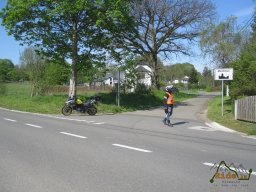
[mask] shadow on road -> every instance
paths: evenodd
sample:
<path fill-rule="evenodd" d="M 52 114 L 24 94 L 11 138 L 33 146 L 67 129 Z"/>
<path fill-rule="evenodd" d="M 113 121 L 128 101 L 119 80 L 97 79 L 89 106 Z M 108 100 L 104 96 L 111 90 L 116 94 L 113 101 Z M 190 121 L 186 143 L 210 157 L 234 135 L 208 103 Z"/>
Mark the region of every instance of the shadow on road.
<path fill-rule="evenodd" d="M 177 122 L 172 125 L 179 125 L 188 123 L 190 122 Z"/>

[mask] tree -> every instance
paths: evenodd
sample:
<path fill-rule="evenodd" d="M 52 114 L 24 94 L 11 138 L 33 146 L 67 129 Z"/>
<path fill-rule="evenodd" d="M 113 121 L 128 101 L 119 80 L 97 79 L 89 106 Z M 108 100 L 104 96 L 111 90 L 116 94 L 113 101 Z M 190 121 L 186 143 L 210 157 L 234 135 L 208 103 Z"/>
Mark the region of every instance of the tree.
<path fill-rule="evenodd" d="M 213 76 L 211 71 L 208 67 L 204 67 L 202 74 L 202 78 L 201 85 L 211 87 L 212 85 L 213 80 Z"/>
<path fill-rule="evenodd" d="M 27 69 L 29 74 L 30 80 L 32 83 L 32 88 L 31 97 L 42 94 L 42 92 L 44 84 L 45 64 L 45 60 L 43 57 L 36 53 L 36 49 L 33 47 L 28 47 L 30 48 L 26 48 L 21 55 L 20 59 L 21 65 L 26 66 Z"/>
<path fill-rule="evenodd" d="M 189 63 L 178 63 L 173 65 L 167 66 L 165 66 L 166 76 L 166 80 L 171 82 L 177 79 L 180 80 L 184 78 L 184 76 L 190 76 L 190 75 L 194 69 L 195 71 L 194 65 Z"/>
<path fill-rule="evenodd" d="M 233 61 L 237 58 L 239 57 L 240 50 L 242 47 L 242 39 L 241 35 L 238 31 L 238 29 L 236 26 L 236 18 L 234 17 L 230 17 L 223 21 L 218 24 L 211 23 L 206 26 L 206 30 L 201 34 L 200 46 L 203 53 L 204 57 L 209 56 L 211 60 L 211 62 L 216 64 L 219 67 L 226 67 Z"/>
<path fill-rule="evenodd" d="M 231 83 L 230 91 L 231 95 L 235 97 L 245 95 L 249 96 L 250 95 L 256 95 L 256 75 L 255 77 L 256 71 L 256 12 L 255 10 L 253 17 L 253 21 L 251 25 L 252 29 L 250 41 L 246 44 L 242 51 L 240 56 L 237 60 L 232 63 L 231 67 L 235 68 L 234 69 L 234 77 L 232 82 Z"/>
<path fill-rule="evenodd" d="M 256 95 L 256 75 L 255 77 L 256 71 L 256 47 L 255 43 L 250 45 L 247 45 L 246 49 L 242 52 L 242 53 L 240 57 L 237 61 L 233 62 L 231 66 L 234 68 L 234 77 L 232 82 L 231 83 L 230 92 L 232 96 L 251 95 Z"/>
<path fill-rule="evenodd" d="M 43 74 L 44 83 L 47 85 L 58 85 L 67 84 L 69 75 L 70 67 L 70 66 L 67 62 L 63 61 L 64 62 L 48 61 L 46 59 L 45 67 L 44 76 Z"/>
<path fill-rule="evenodd" d="M 189 75 L 189 82 L 192 84 L 197 84 L 198 82 L 199 77 L 197 76 L 199 76 L 197 70 L 194 68 L 193 68 Z"/>
<path fill-rule="evenodd" d="M 135 26 L 133 30 L 126 30 L 129 32 L 116 33 L 113 39 L 113 43 L 117 45 L 117 47 L 126 50 L 128 50 L 145 58 L 151 63 L 151 67 L 153 68 L 152 83 L 155 87 L 160 88 L 159 77 L 159 68 L 158 57 L 162 56 L 170 59 L 170 55 L 180 53 L 189 54 L 188 45 L 184 42 L 191 41 L 200 34 L 200 24 L 206 20 L 211 19 L 214 14 L 213 13 L 214 8 L 211 2 L 207 0 L 176 0 L 172 1 L 168 0 L 134 0 L 131 4 L 130 14 L 132 15 L 135 23 Z"/>
<path fill-rule="evenodd" d="M 15 64 L 11 63 L 13 62 L 7 59 L 0 59 L 0 81 L 6 82 L 4 81 L 12 80 L 11 77 L 12 70 L 13 71 L 15 70 L 14 65 Z"/>
<path fill-rule="evenodd" d="M 106 17 L 110 21 L 117 18 L 121 15 L 122 10 L 118 10 L 120 6 L 126 2 L 121 1 L 109 0 L 64 0 L 60 1 L 56 0 L 8 0 L 7 5 L 3 10 L 1 14 L 2 22 L 8 33 L 14 36 L 16 40 L 20 41 L 25 44 L 33 45 L 39 48 L 41 52 L 49 58 L 60 59 L 71 59 L 72 63 L 71 68 L 70 89 L 69 96 L 74 97 L 76 93 L 77 75 L 79 66 L 84 65 L 89 65 L 91 60 L 96 60 L 102 51 L 99 47 L 104 47 L 103 44 L 108 43 L 107 38 L 105 35 L 105 31 L 100 24 L 101 23 L 99 17 L 102 18 Z"/>

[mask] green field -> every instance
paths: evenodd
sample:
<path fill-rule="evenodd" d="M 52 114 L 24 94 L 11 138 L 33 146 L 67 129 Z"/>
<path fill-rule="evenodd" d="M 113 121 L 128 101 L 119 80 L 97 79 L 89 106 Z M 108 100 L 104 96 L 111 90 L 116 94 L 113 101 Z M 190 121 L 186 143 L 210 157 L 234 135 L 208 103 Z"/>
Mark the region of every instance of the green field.
<path fill-rule="evenodd" d="M 46 95 L 42 96 L 31 97 L 31 85 L 28 83 L 9 83 L 7 84 L 3 84 L 0 86 L 2 90 L 0 93 L 0 106 L 2 107 L 24 111 L 33 112 L 52 114 L 59 114 L 67 98 L 67 93 L 59 90 L 65 90 L 58 87 L 59 91 L 55 91 Z M 164 92 L 160 90 L 152 90 L 151 92 L 135 94 L 135 93 L 124 94 L 120 93 L 120 104 L 119 108 L 116 104 L 116 93 L 114 92 L 103 90 L 93 91 L 89 91 L 82 88 L 84 87 L 80 87 L 77 96 L 85 102 L 90 97 L 95 94 L 101 95 L 102 99 L 98 105 L 98 109 L 100 113 L 115 113 L 127 111 L 132 111 L 142 109 L 147 109 L 162 106 L 162 101 Z M 182 92 L 175 95 L 175 101 L 181 101 L 196 96 L 196 94 L 182 93 Z"/>

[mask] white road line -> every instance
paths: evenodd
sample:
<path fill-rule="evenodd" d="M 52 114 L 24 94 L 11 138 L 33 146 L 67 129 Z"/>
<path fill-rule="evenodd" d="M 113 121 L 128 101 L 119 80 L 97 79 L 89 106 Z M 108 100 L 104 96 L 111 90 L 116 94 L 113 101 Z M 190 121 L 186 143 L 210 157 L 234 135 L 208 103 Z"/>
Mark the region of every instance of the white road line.
<path fill-rule="evenodd" d="M 17 122 L 17 121 L 12 119 L 6 118 L 4 118 L 6 121 Z"/>
<path fill-rule="evenodd" d="M 211 166 L 211 167 L 215 165 L 212 163 L 204 162 L 206 163 L 202 163 L 207 166 Z"/>
<path fill-rule="evenodd" d="M 74 134 L 65 132 L 61 132 L 59 133 L 71 136 L 85 139 L 86 138 L 88 138 L 80 135 L 78 135 Z"/>
<path fill-rule="evenodd" d="M 105 124 L 105 122 L 97 122 L 99 123 L 94 123 L 92 124 L 99 125 Z"/>
<path fill-rule="evenodd" d="M 215 164 L 206 162 L 202 164 L 204 164 L 204 165 L 212 167 L 215 165 L 216 166 L 218 166 L 218 164 Z M 255 175 L 256 177 L 256 172 L 252 171 L 251 175 Z M 235 169 L 234 167 L 230 167 L 230 168 Z M 249 170 L 245 170 L 248 172 L 249 172 Z M 243 171 L 242 169 L 241 171 Z"/>
<path fill-rule="evenodd" d="M 88 123 L 92 123 L 96 121 L 92 121 L 77 119 L 67 118 L 63 117 L 59 117 L 48 115 L 47 117 L 58 119 L 60 119 L 72 121 L 83 122 Z"/>
<path fill-rule="evenodd" d="M 37 128 L 42 128 L 44 127 L 32 124 L 25 124 L 25 125 Z"/>
<path fill-rule="evenodd" d="M 142 152 L 151 153 L 152 151 L 147 150 L 133 147 L 119 144 L 111 144 L 114 146 L 125 148 L 138 151 Z"/>

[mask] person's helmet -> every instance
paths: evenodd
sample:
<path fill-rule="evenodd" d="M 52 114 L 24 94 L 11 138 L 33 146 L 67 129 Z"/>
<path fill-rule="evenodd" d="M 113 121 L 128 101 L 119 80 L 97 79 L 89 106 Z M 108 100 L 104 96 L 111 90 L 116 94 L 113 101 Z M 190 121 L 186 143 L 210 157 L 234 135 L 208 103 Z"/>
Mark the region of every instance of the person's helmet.
<path fill-rule="evenodd" d="M 173 85 L 171 84 L 165 87 L 165 91 L 170 92 L 172 92 Z"/>

